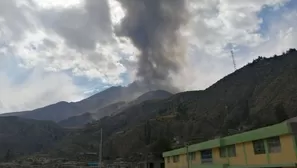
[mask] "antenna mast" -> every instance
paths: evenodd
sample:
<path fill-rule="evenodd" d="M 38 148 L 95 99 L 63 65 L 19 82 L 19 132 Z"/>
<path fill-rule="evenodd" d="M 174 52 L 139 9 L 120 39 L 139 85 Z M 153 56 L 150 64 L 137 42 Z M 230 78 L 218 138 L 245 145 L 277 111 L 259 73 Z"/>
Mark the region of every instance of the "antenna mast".
<path fill-rule="evenodd" d="M 236 62 L 235 61 L 233 49 L 231 49 L 231 55 L 233 63 L 234 68 L 235 72 L 237 70 L 236 66 Z"/>

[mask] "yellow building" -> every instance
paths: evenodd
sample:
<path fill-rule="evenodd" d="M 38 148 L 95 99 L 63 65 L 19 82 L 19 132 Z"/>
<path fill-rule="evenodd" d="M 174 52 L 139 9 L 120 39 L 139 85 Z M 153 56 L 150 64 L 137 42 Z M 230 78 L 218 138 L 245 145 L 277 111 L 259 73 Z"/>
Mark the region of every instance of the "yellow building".
<path fill-rule="evenodd" d="M 239 168 L 246 167 L 246 168 L 283 167 L 287 168 L 296 167 L 297 161 L 297 153 L 295 137 L 297 133 L 297 122 L 285 122 L 271 126 L 251 131 L 226 137 L 215 139 L 197 144 L 190 145 L 186 147 L 162 153 L 165 160 L 165 168 Z"/>

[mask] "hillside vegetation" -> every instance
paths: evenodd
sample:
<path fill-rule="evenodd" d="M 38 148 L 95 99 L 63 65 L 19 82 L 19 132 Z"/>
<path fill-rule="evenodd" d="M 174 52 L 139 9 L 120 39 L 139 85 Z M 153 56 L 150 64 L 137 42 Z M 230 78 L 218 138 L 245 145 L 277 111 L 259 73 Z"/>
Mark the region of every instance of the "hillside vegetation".
<path fill-rule="evenodd" d="M 271 58 L 266 58 L 260 57 L 244 67 L 225 77 L 207 89 L 202 91 L 193 91 L 180 93 L 163 100 L 149 100 L 138 104 L 134 104 L 126 108 L 116 115 L 107 117 L 88 125 L 74 136 L 66 138 L 58 146 L 59 152 L 53 150 L 53 153 L 65 156 L 73 157 L 73 151 L 96 151 L 98 148 L 99 131 L 102 127 L 104 131 L 104 153 L 105 159 L 113 159 L 117 157 L 123 157 L 129 159 L 140 159 L 145 157 L 149 153 L 159 156 L 162 150 L 166 150 L 170 147 L 181 145 L 185 142 L 199 142 L 214 138 L 218 136 L 224 136 L 277 123 L 289 118 L 297 115 L 297 53 L 295 49 L 292 49 L 280 56 L 275 56 Z M 70 153 L 68 149 L 72 149 Z"/>
<path fill-rule="evenodd" d="M 40 121 L 29 119 L 24 119 L 17 117 L 0 117 L 0 161 L 9 161 L 18 157 L 35 153 L 47 150 L 54 144 L 59 141 L 64 137 L 66 133 L 63 129 L 53 122 L 47 121 Z"/>
<path fill-rule="evenodd" d="M 48 154 L 52 157 L 67 158 L 77 161 L 82 159 L 79 153 L 86 152 L 98 152 L 98 146 L 100 138 L 100 129 L 103 129 L 104 148 L 103 153 L 104 159 L 114 159 L 119 157 L 131 160 L 144 160 L 149 154 L 159 158 L 162 152 L 182 145 L 186 142 L 194 143 L 203 141 L 220 136 L 224 136 L 277 123 L 297 115 L 297 52 L 294 48 L 282 55 L 269 58 L 260 57 L 242 68 L 227 76 L 205 90 L 184 92 L 173 95 L 165 91 L 156 91 L 140 94 L 138 85 L 134 83 L 126 87 L 113 87 L 77 103 L 62 103 L 63 107 L 70 105 L 72 110 L 68 108 L 60 108 L 55 104 L 20 115 L 27 118 L 29 113 L 32 118 L 39 119 L 49 115 L 51 119 L 66 127 L 82 127 L 78 129 L 64 130 L 53 122 L 32 120 L 15 117 L 0 117 L 0 158 L 7 159 L 14 155 L 24 155 L 39 152 Z M 54 115 L 61 112 L 60 117 Z M 75 110 L 79 108 L 85 110 Z"/>
<path fill-rule="evenodd" d="M 136 98 L 136 99 L 129 102 L 121 101 L 107 105 L 107 106 L 97 108 L 97 109 L 92 110 L 88 113 L 85 113 L 81 115 L 71 117 L 61 121 L 59 123 L 61 126 L 70 128 L 77 127 L 82 127 L 87 124 L 100 119 L 106 116 L 112 116 L 116 115 L 120 113 L 125 109 L 136 104 L 138 104 L 148 100 L 159 100 L 167 98 L 171 96 L 172 96 L 172 94 L 166 91 L 161 90 L 157 90 L 155 91 L 151 91 L 143 94 Z"/>

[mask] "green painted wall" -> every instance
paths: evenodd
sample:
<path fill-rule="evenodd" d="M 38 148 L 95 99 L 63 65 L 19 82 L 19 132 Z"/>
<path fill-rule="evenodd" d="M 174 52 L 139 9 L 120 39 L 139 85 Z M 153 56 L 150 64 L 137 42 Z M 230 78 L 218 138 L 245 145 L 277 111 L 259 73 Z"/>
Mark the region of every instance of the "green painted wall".
<path fill-rule="evenodd" d="M 209 149 L 221 146 L 221 139 L 216 139 L 212 140 L 204 142 L 198 144 L 194 144 L 189 146 L 189 152 L 199 151 L 200 150 Z"/>
<path fill-rule="evenodd" d="M 258 129 L 231 136 L 229 136 L 222 138 L 215 139 L 200 143 L 188 146 L 188 151 L 191 152 L 207 149 L 223 146 L 250 141 L 252 141 L 260 139 L 264 139 L 269 137 L 278 136 L 291 133 L 291 128 L 289 124 L 290 123 L 284 122 L 278 124 Z M 185 146 L 184 148 L 181 148 L 166 152 L 163 153 L 163 157 L 173 156 L 176 155 L 185 154 L 187 150 L 186 150 Z"/>
<path fill-rule="evenodd" d="M 186 147 L 182 148 L 181 148 L 166 152 L 163 153 L 163 157 L 173 156 L 178 155 L 185 154 L 186 152 Z"/>
<path fill-rule="evenodd" d="M 268 137 L 272 137 L 282 135 L 291 133 L 291 130 L 289 124 L 286 122 L 282 122 L 284 123 L 281 123 L 267 127 L 262 128 L 250 131 L 235 135 L 222 138 L 222 144 L 223 146 L 228 145 L 245 142 L 268 138 Z"/>

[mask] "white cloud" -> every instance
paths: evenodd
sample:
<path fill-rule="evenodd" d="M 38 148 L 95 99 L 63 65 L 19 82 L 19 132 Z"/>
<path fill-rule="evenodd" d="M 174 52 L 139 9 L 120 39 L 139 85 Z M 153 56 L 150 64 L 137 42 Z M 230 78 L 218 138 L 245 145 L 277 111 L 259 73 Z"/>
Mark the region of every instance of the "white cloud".
<path fill-rule="evenodd" d="M 72 71 L 73 75 L 78 76 L 85 76 L 91 79 L 100 78 L 104 83 L 113 84 L 118 84 L 122 82 L 119 75 L 125 72 L 126 68 L 120 63 L 121 59 L 118 54 L 113 50 L 113 46 L 107 45 L 103 45 L 97 44 L 95 50 L 87 50 L 80 52 L 72 48 L 69 48 L 64 42 L 62 38 L 56 35 L 48 36 L 42 31 L 32 33 L 27 33 L 25 39 L 21 41 L 15 43 L 15 54 L 19 55 L 22 60 L 21 66 L 28 68 L 33 68 L 37 66 L 42 66 L 45 70 L 55 72 L 66 70 Z"/>
<path fill-rule="evenodd" d="M 64 1 L 58 0 L 33 0 L 35 3 L 36 4 L 41 8 L 69 8 L 81 5 L 83 2 L 83 0 L 62 0 Z"/>
<path fill-rule="evenodd" d="M 38 69 L 21 84 L 13 84 L 11 76 L 7 76 L 0 68 L 0 99 L 2 103 L 0 111 L 9 111 L 30 109 L 62 100 L 74 100 L 81 97 L 83 90 L 71 82 L 77 75 L 91 79 L 97 79 L 108 85 L 115 85 L 124 83 L 122 76 L 124 74 L 131 80 L 135 79 L 136 61 L 138 52 L 128 39 L 116 37 L 114 30 L 121 20 L 125 12 L 116 0 L 35 0 L 31 1 L 27 0 L 0 0 L 0 62 L 4 54 L 16 58 L 15 64 L 27 69 Z M 268 56 L 281 53 L 288 48 L 297 47 L 297 30 L 296 11 L 286 11 L 279 20 L 273 20 L 269 23 L 267 31 L 262 35 L 260 31 L 264 18 L 260 18 L 259 13 L 266 7 L 273 7 L 276 13 L 288 0 L 191 0 L 191 17 L 187 60 L 188 64 L 179 74 L 172 74 L 176 85 L 187 90 L 194 89 L 204 89 L 227 74 L 233 71 L 232 61 L 230 55 L 231 43 L 234 47 L 236 60 L 239 68 L 259 55 Z M 63 71 L 71 72 L 71 76 L 65 75 Z"/>
<path fill-rule="evenodd" d="M 203 0 L 199 1 L 191 0 L 191 8 L 192 18 L 190 23 L 191 31 L 189 38 L 188 65 L 184 67 L 180 74 L 175 75 L 176 80 L 176 85 L 188 90 L 195 89 L 202 89 L 206 88 L 224 76 L 234 71 L 230 50 L 235 50 L 235 57 L 238 67 L 241 67 L 259 55 L 272 56 L 276 53 L 279 54 L 291 47 L 297 47 L 295 38 L 297 22 L 293 21 L 295 16 L 293 11 L 289 14 L 284 14 L 282 21 L 274 20 L 268 26 L 268 32 L 264 35 L 260 33 L 261 26 L 264 18 L 259 18 L 259 13 L 264 7 L 273 7 L 275 11 L 290 0 L 262 0 L 264 1 L 254 0 L 241 1 L 235 0 Z"/>
<path fill-rule="evenodd" d="M 69 101 L 78 100 L 83 99 L 82 90 L 73 84 L 72 79 L 68 76 L 62 73 L 44 73 L 37 69 L 32 72 L 29 77 L 21 83 L 14 83 L 11 78 L 11 77 L 4 73 L 0 73 L 0 113 L 6 112 L 17 111 L 30 110 L 38 107 L 42 107 L 49 104 L 55 103 L 62 100 Z"/>
<path fill-rule="evenodd" d="M 286 50 L 290 48 L 297 48 L 297 38 L 296 40 L 297 34 L 297 19 L 296 21 L 297 15 L 297 10 L 292 10 L 294 11 L 289 11 L 285 12 L 275 24 L 270 25 L 270 28 L 267 33 L 267 40 L 259 46 L 252 48 L 252 53 L 255 54 L 255 53 L 259 55 L 268 57 L 273 55 L 276 54 L 280 55 L 281 54 Z"/>
<path fill-rule="evenodd" d="M 15 13 L 5 11 L 2 15 L 4 21 L 0 28 L 7 31 L 1 34 L 2 41 L 5 45 L 10 47 L 21 60 L 20 66 L 27 68 L 33 68 L 37 66 L 43 66 L 45 70 L 50 71 L 57 72 L 65 70 L 70 70 L 76 76 L 85 76 L 91 79 L 101 79 L 103 83 L 115 85 L 123 82 L 120 76 L 127 71 L 124 63 L 135 62 L 135 49 L 127 39 L 118 39 L 113 32 L 112 22 L 117 25 L 122 14 L 116 1 L 109 1 L 114 13 L 110 19 L 110 11 L 106 0 L 84 0 L 66 1 L 61 4 L 60 1 L 32 1 L 36 3 L 24 3 L 29 1 L 23 0 L 22 5 L 18 5 L 12 1 L 6 6 L 16 11 Z M 22 38 L 12 41 L 9 31 L 15 32 L 18 22 L 25 23 L 17 36 Z M 36 10 L 28 9 L 34 5 L 40 6 Z M 22 17 L 18 17 L 22 13 Z M 9 17 L 17 17 L 14 19 Z M 0 0 L 0 3 L 5 1 Z"/>
<path fill-rule="evenodd" d="M 192 11 L 193 18 L 192 21 L 192 29 L 194 36 L 191 40 L 194 45 L 212 55 L 219 55 L 223 52 L 225 47 L 230 43 L 249 47 L 258 45 L 264 40 L 258 32 L 260 28 L 260 23 L 261 25 L 263 19 L 258 17 L 258 13 L 266 6 L 277 6 L 282 5 L 288 0 L 267 0 L 263 1 L 253 0 L 244 1 L 230 0 L 207 0 L 197 1 L 193 0 Z"/>

